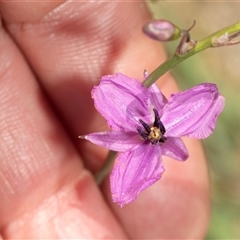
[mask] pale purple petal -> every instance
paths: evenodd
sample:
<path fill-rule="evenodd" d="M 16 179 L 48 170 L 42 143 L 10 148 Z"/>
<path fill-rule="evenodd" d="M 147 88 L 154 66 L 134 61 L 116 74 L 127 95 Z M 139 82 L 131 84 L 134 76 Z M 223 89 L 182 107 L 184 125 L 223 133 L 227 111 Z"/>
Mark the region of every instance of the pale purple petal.
<path fill-rule="evenodd" d="M 154 84 L 149 87 L 150 95 L 150 103 L 149 105 L 153 108 L 157 109 L 158 112 L 160 117 L 162 116 L 162 111 L 164 106 L 167 102 L 167 100 L 166 98 L 159 89 L 156 84 Z"/>
<path fill-rule="evenodd" d="M 177 138 L 169 137 L 164 144 L 161 145 L 161 149 L 162 155 L 164 155 L 172 158 L 178 160 L 183 161 L 187 159 L 188 157 L 188 152 L 181 138 Z"/>
<path fill-rule="evenodd" d="M 115 130 L 127 130 L 134 131 L 138 122 L 138 118 L 149 114 L 148 100 L 150 94 L 147 88 L 142 85 L 138 80 L 128 77 L 122 74 L 118 73 L 119 74 L 103 76 L 100 82 L 99 86 L 94 87 L 92 94 L 96 108 L 102 115 L 106 119 L 109 126 Z"/>
<path fill-rule="evenodd" d="M 115 162 L 112 172 L 110 176 L 110 184 L 112 195 L 113 201 L 117 203 L 122 206 L 126 204 L 131 202 L 136 199 L 139 193 L 148 187 L 161 178 L 164 168 L 162 164 L 161 153 L 161 149 L 160 145 L 154 145 L 143 143 L 137 147 L 127 152 L 125 152 L 120 154 Z"/>
<path fill-rule="evenodd" d="M 83 137 L 87 140 L 97 145 L 111 150 L 120 152 L 127 151 L 131 149 L 137 145 L 142 143 L 142 140 L 140 136 L 135 132 L 128 132 L 113 131 L 109 131 L 105 132 L 100 132 L 89 134 Z"/>
<path fill-rule="evenodd" d="M 213 131 L 215 127 L 217 118 L 224 106 L 224 99 L 219 93 L 216 84 L 200 84 L 200 85 L 180 93 L 175 94 L 171 95 L 169 101 L 165 106 L 163 111 L 163 115 L 161 119 L 166 130 L 165 136 L 168 137 L 170 136 L 175 137 L 185 136 L 202 139 L 208 137 Z"/>

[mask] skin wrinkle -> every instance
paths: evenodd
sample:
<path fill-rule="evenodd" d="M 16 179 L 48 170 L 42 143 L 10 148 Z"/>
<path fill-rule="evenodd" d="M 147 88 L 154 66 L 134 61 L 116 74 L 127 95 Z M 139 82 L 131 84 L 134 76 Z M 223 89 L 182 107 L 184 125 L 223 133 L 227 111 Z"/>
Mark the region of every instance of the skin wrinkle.
<path fill-rule="evenodd" d="M 26 137 L 24 134 L 24 129 L 20 126 L 18 124 L 19 119 L 29 118 L 28 117 L 27 111 L 22 109 L 22 107 L 16 108 L 18 106 L 14 105 L 10 107 L 11 111 L 6 111 L 7 115 L 1 115 L 2 118 L 1 125 L 2 130 L 1 133 L 4 146 L 3 149 L 5 150 L 1 152 L 2 158 L 3 159 L 11 156 L 11 163 L 12 167 L 11 170 L 13 171 L 8 173 L 9 179 L 13 176 L 18 176 L 24 184 L 24 189 L 27 188 L 29 182 L 31 182 L 31 176 L 34 171 L 38 171 L 41 169 L 40 165 L 35 162 L 31 163 L 31 159 L 34 159 L 36 155 L 41 156 L 41 152 L 38 152 L 38 149 L 34 150 L 28 147 L 28 141 L 26 141 Z M 15 95 L 6 95 L 6 99 L 4 99 L 4 102 L 13 102 L 16 100 Z M 30 118 L 27 124 L 29 129 L 33 132 L 35 127 L 31 124 Z M 13 181 L 14 187 L 15 189 L 18 184 L 19 186 L 19 181 Z M 28 152 L 35 153 L 27 157 L 26 153 L 30 153 Z M 19 141 L 19 145 L 14 145 L 18 139 Z M 11 91 L 14 92 L 14 88 L 12 86 Z M 24 111 L 24 115 L 21 115 L 22 111 Z M 22 160 L 23 165 L 22 163 L 17 161 Z M 8 119 L 8 122 L 3 120 Z M 2 89 L 3 93 L 4 91 L 3 87 Z M 19 89 L 17 87 L 17 92 Z"/>
<path fill-rule="evenodd" d="M 5 157 L 12 156 L 11 160 L 12 170 L 14 170 L 10 176 L 17 176 L 21 178 L 22 182 L 25 182 L 24 186 L 27 187 L 29 182 L 32 182 L 32 176 L 35 171 L 41 172 L 42 165 L 36 162 L 32 162 L 31 159 L 36 159 L 38 155 L 40 157 L 45 158 L 44 163 L 48 164 L 46 157 L 44 157 L 38 149 L 39 148 L 28 148 L 28 141 L 26 141 L 26 137 L 24 135 L 24 129 L 20 129 L 18 125 L 18 120 L 24 117 L 19 115 L 15 117 L 16 125 L 11 124 L 11 125 L 5 127 L 6 131 L 2 131 L 3 136 L 2 139 L 7 143 L 4 148 L 6 152 Z M 44 146 L 48 153 L 48 159 L 50 160 L 53 156 L 46 143 L 42 141 L 43 146 Z M 31 121 L 28 121 L 28 127 L 30 131 L 34 132 L 34 126 L 31 126 Z M 20 145 L 15 146 L 16 140 L 19 140 Z M 15 189 L 19 182 L 17 181 L 13 184 L 15 184 Z M 30 153 L 35 153 L 29 156 L 25 153 Z M 17 157 L 18 161 L 13 160 Z M 19 160 L 22 160 L 23 166 Z M 12 111 L 20 113 L 20 111 Z M 2 160 L 4 157 L 2 155 Z M 41 139 L 38 140 L 41 141 Z M 34 137 L 33 140 L 34 142 Z"/>
<path fill-rule="evenodd" d="M 0 116 L 1 130 L 0 134 L 1 136 L 3 147 L 2 146 L 2 151 L 0 151 L 1 158 L 3 159 L 7 156 L 13 156 L 12 152 L 14 149 L 14 134 L 18 135 L 20 132 L 18 128 L 16 130 L 17 124 L 18 115 L 14 114 L 15 115 L 10 116 L 12 111 L 13 112 L 18 111 L 18 109 L 15 104 L 9 108 L 8 103 L 8 102 L 12 100 L 10 99 L 8 94 L 6 94 L 10 89 L 14 91 L 13 89 L 8 86 L 9 81 L 11 78 L 9 73 L 11 70 L 10 65 L 11 67 L 12 63 L 9 59 L 5 53 L 7 51 L 2 51 L 2 54 L 1 61 L 6 62 L 7 62 L 7 65 L 2 64 L 0 65 L 5 67 L 1 68 L 1 79 L 5 78 L 8 81 L 2 81 L 0 82 L 1 86 L 1 92 L 3 93 L 0 98 L 1 104 L 0 110 L 2 113 Z M 12 176 L 16 174 L 21 176 L 21 172 L 18 171 L 19 169 L 15 162 L 11 160 L 12 164 L 16 166 L 16 168 L 12 168 L 12 170 L 17 170 L 8 173 L 2 174 L 4 181 L 9 186 L 6 188 L 10 189 L 11 195 L 13 192 L 12 187 L 8 187 L 11 186 L 11 185 L 7 179 Z M 2 38 L 6 39 L 6 35 L 1 33 Z M 6 119 L 10 120 L 11 118 L 11 123 L 10 125 L 10 121 L 6 121 Z M 17 185 L 17 182 L 13 183 Z M 10 112 L 8 109 L 12 110 Z M 2 164 L 6 165 L 5 163 Z M 9 143 L 7 144 L 4 143 Z"/>
<path fill-rule="evenodd" d="M 94 109 L 90 95 L 91 87 L 96 84 L 101 75 L 120 71 L 133 77 L 142 79 L 142 72 L 145 67 L 150 73 L 164 58 L 163 50 L 159 48 L 159 44 L 152 41 L 142 36 L 140 28 L 149 16 L 143 4 L 128 2 L 128 7 L 119 3 L 112 3 L 96 5 L 87 2 L 79 4 L 75 1 L 64 4 L 54 16 L 59 16 L 59 24 L 55 27 L 49 24 L 33 23 L 31 31 L 20 27 L 21 15 L 13 15 L 16 10 L 13 3 L 5 12 L 7 4 L 2 2 L 0 6 L 5 14 L 5 25 L 14 40 L 18 45 L 33 69 L 40 82 L 56 107 L 68 131 L 74 136 L 81 134 L 83 130 L 89 132 L 99 130 L 99 126 L 106 126 Z M 169 200 L 174 193 L 169 191 L 168 184 L 164 185 L 159 195 L 160 182 L 154 186 L 158 189 L 158 194 L 151 189 L 131 205 L 121 209 L 112 204 L 111 196 L 109 196 L 109 186 L 102 187 L 106 198 L 108 202 L 104 203 L 93 181 L 89 180 L 87 191 L 82 192 L 82 188 L 78 188 L 75 192 L 86 194 L 84 209 L 90 210 L 89 215 L 93 216 L 98 213 L 105 214 L 105 220 L 100 216 L 94 216 L 112 231 L 112 237 L 123 238 L 124 229 L 133 239 L 140 238 L 145 238 L 151 234 L 155 238 L 167 238 L 168 236 L 164 229 L 159 232 L 156 222 L 164 222 L 167 216 L 162 214 L 161 197 L 165 197 Z M 77 177 L 82 168 L 76 162 L 82 161 L 77 157 L 58 156 L 49 163 L 52 168 L 50 173 L 49 169 L 45 175 L 38 176 L 44 180 L 53 175 L 57 178 L 53 181 L 50 191 L 47 186 L 48 182 L 42 180 L 40 185 L 46 186 L 46 192 L 33 186 L 38 192 L 38 196 L 47 196 L 66 191 L 60 185 L 66 185 L 71 189 L 78 180 Z M 197 165 L 194 157 L 198 153 L 192 153 L 192 159 L 200 177 L 197 183 L 193 182 L 193 189 L 184 190 L 185 182 L 177 182 L 179 176 L 175 176 L 177 170 L 190 181 L 196 175 L 196 171 L 190 168 L 191 163 L 187 163 L 186 168 L 173 164 L 168 169 L 168 180 L 172 182 L 173 189 L 176 184 L 180 184 L 179 206 L 184 196 L 189 196 L 193 199 L 197 198 L 205 204 L 208 198 L 208 194 L 198 195 L 195 185 L 207 188 L 205 172 L 204 157 L 200 157 Z M 89 23 L 103 19 L 105 10 L 109 15 L 108 8 L 112 11 L 112 21 L 104 22 L 97 33 L 86 25 L 81 25 L 89 36 L 78 38 L 84 32 L 77 32 L 80 28 L 78 20 L 89 17 Z M 103 160 L 103 155 L 91 145 L 88 150 L 86 144 L 78 142 L 76 147 L 83 153 L 88 151 L 96 161 L 89 162 L 86 157 L 87 167 L 92 169 Z M 57 140 L 62 143 L 58 146 L 47 145 L 52 149 L 53 154 L 57 154 L 61 148 L 69 148 L 69 143 L 58 124 L 56 124 L 55 128 L 61 131 L 53 137 L 47 136 L 44 140 L 50 143 Z M 203 219 L 201 227 L 191 220 L 190 226 L 185 236 L 190 236 L 193 231 L 197 232 L 196 237 L 203 236 L 207 223 L 207 206 L 203 211 Z M 4 235 L 14 239 L 18 231 L 25 231 L 19 224 L 13 221 L 11 225 L 4 225 L 0 222 Z M 178 89 L 172 79 L 166 74 L 159 83 L 163 86 L 163 91 L 167 96 Z M 28 231 L 24 232 L 23 238 L 29 237 L 36 238 L 40 232 L 30 228 L 29 222 L 25 221 Z M 63 14 L 68 12 L 69 5 L 76 14 L 76 19 L 62 19 Z M 179 209 L 181 216 L 188 216 L 190 210 L 198 215 L 198 208 L 192 207 L 192 209 L 183 208 Z M 170 224 L 172 219 L 171 205 L 166 200 L 166 206 Z M 48 222 L 41 231 L 51 231 L 55 225 Z M 98 64 L 90 68 L 88 63 L 94 60 L 94 55 Z M 76 7 L 85 4 L 85 13 Z M 72 59 L 75 50 L 77 56 L 83 56 L 79 64 L 79 57 Z M 94 53 L 95 49 L 105 46 L 101 52 Z M 52 117 L 47 117 L 54 125 L 56 120 Z M 95 19 L 91 19 L 90 9 L 95 14 Z M 10 207 L 9 215 L 14 219 L 12 213 L 14 209 Z M 125 229 L 120 228 L 114 215 Z M 37 82 L 33 77 L 29 78 L 29 82 Z M 183 219 L 179 228 L 186 226 Z M 170 228 L 175 222 L 166 226 L 171 229 L 171 235 L 174 231 Z M 65 171 L 65 180 L 59 179 Z M 148 215 L 144 210 L 150 204 Z M 131 214 L 135 209 L 136 221 Z M 64 222 L 64 217 L 59 214 L 58 218 Z M 78 222 L 79 225 L 89 227 L 83 222 Z M 128 15 L 123 21 L 119 21 L 124 15 Z M 75 218 L 77 222 L 80 218 L 76 213 Z M 6 22 L 12 22 L 15 18 L 15 24 L 9 24 Z M 145 216 L 139 216 L 140 209 Z M 30 94 L 23 94 L 22 98 L 28 96 Z M 37 142 L 41 134 L 35 137 Z M 76 236 L 80 236 L 75 227 Z M 41 14 L 36 12 L 36 19 Z M 27 19 L 27 11 L 23 18 Z M 31 15 L 28 22 L 33 21 Z M 41 115 L 41 107 L 37 115 Z M 69 31 L 65 35 L 65 28 Z M 23 210 L 28 208 L 22 205 Z M 138 204 L 143 204 L 141 209 Z M 116 8 L 110 4 L 116 4 Z M 91 36 L 95 36 L 93 42 Z M 38 159 L 39 163 L 44 159 Z M 59 184 L 56 188 L 53 184 Z M 145 225 L 141 226 L 141 220 Z M 53 234 L 51 238 L 57 238 Z M 45 216 L 47 220 L 48 211 Z M 155 212 L 161 214 L 156 216 Z M 76 25 L 76 32 L 73 31 Z M 36 203 L 41 205 L 41 201 Z M 110 208 L 106 208 L 109 203 Z M 145 219 L 146 215 L 150 218 Z"/>

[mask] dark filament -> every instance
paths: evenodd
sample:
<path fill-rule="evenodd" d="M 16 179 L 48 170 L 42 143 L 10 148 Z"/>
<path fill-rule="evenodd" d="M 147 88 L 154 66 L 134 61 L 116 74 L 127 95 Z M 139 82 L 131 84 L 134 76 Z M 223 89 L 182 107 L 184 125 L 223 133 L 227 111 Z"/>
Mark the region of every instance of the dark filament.
<path fill-rule="evenodd" d="M 167 139 L 164 135 L 166 131 L 164 126 L 160 119 L 159 115 L 156 109 L 153 109 L 155 117 L 155 119 L 153 125 L 149 125 L 142 120 L 140 119 L 139 121 L 142 125 L 144 129 L 140 128 L 142 127 L 137 126 L 137 131 L 142 138 L 149 141 L 153 144 L 155 145 L 160 142 L 160 143 L 164 143 Z"/>
<path fill-rule="evenodd" d="M 159 115 L 156 109 L 153 109 L 155 117 L 155 120 L 153 126 L 159 128 L 162 134 L 163 135 L 164 135 L 166 131 L 164 126 L 160 119 Z"/>

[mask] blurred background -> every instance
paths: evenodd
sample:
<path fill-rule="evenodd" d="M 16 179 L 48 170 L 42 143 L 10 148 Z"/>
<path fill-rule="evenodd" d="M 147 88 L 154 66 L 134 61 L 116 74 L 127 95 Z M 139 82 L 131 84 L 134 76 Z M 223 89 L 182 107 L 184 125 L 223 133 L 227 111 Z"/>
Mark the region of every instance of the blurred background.
<path fill-rule="evenodd" d="M 212 209 L 211 222 L 205 239 L 240 239 L 240 133 L 240 44 L 231 46 L 223 47 L 212 49 L 208 49 L 190 58 L 172 69 L 171 73 L 174 75 L 181 89 L 185 89 L 197 84 L 204 82 L 211 82 L 217 84 L 221 93 L 225 96 L 226 100 L 225 108 L 219 119 L 215 132 L 207 139 L 203 141 L 204 146 L 208 161 L 211 182 L 212 200 Z M 169 20 L 182 29 L 188 29 L 196 19 L 196 25 L 190 32 L 192 40 L 199 40 L 227 26 L 235 23 L 240 20 L 240 2 L 194 1 L 163 1 L 153 0 L 147 2 L 154 18 Z M 168 55 L 173 54 L 179 40 L 172 42 L 164 43 Z"/>

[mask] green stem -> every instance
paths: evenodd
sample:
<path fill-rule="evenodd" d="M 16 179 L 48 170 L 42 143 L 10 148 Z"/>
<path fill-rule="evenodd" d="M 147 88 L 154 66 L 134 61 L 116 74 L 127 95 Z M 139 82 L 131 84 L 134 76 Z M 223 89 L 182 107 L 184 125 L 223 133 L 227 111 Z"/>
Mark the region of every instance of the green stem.
<path fill-rule="evenodd" d="M 95 180 L 98 185 L 101 185 L 102 182 L 109 173 L 111 171 L 112 167 L 113 164 L 117 154 L 117 152 L 111 151 L 109 151 L 108 155 L 103 165 L 100 169 L 95 175 Z"/>
<path fill-rule="evenodd" d="M 214 47 L 213 42 L 213 40 L 218 38 L 222 36 L 226 33 L 230 36 L 240 32 L 240 22 L 235 23 L 237 24 L 232 25 L 214 33 L 198 42 L 195 47 L 195 48 L 191 50 L 183 55 L 173 55 L 169 58 L 157 68 L 144 80 L 143 84 L 147 87 L 149 87 L 155 82 L 164 74 L 172 68 L 181 62 L 199 52 L 211 47 Z"/>

